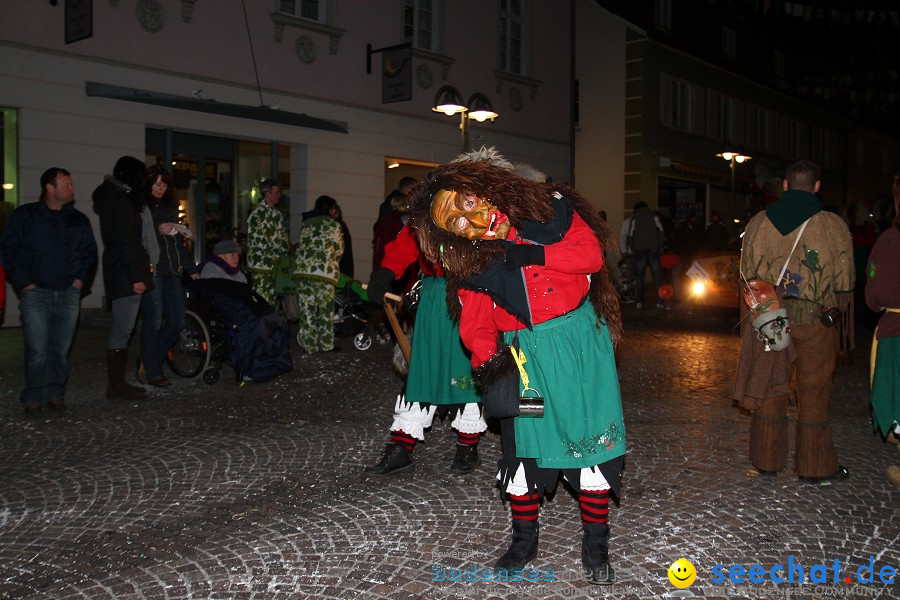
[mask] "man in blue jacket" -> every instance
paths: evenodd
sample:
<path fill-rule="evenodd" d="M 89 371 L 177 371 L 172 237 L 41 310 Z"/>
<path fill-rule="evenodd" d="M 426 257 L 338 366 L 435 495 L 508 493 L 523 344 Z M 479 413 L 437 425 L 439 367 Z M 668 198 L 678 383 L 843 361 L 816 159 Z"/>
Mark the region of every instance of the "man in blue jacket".
<path fill-rule="evenodd" d="M 74 191 L 71 174 L 67 170 L 55 167 L 46 170 L 41 177 L 41 194 L 38 202 L 23 204 L 13 212 L 0 240 L 4 265 L 9 279 L 20 294 L 19 307 L 25 345 L 25 387 L 19 396 L 27 416 L 39 416 L 43 410 L 61 411 L 66 409 L 63 401 L 68 374 L 68 355 L 79 316 L 82 289 L 92 274 L 97 262 L 97 247 L 89 220 L 86 215 L 74 208 Z"/>

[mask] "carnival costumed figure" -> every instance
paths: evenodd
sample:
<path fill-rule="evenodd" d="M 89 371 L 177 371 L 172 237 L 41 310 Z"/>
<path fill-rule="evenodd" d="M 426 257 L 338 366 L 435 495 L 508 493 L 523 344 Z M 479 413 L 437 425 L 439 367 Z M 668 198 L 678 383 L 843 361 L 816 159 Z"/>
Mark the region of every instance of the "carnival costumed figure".
<path fill-rule="evenodd" d="M 443 262 L 447 273 L 447 303 L 452 314 L 459 319 L 460 336 L 472 354 L 472 365 L 486 411 L 500 418 L 503 450 L 498 477 L 512 507 L 512 544 L 497 562 L 497 569 L 519 569 L 537 556 L 539 507 L 543 494 L 554 490 L 561 472 L 579 494 L 582 525 L 582 561 L 588 581 L 601 585 L 613 584 L 615 574 L 609 562 L 608 500 L 610 491 L 619 496 L 625 447 L 625 433 L 613 347 L 621 339 L 622 329 L 618 298 L 602 258 L 604 251 L 615 248 L 614 236 L 596 210 L 575 191 L 565 186 L 532 181 L 484 161 L 462 161 L 436 168 L 414 196 L 412 213 L 421 247 L 430 259 Z M 520 397 L 543 397 L 543 416 L 519 413 Z"/>
<path fill-rule="evenodd" d="M 753 314 L 742 325 L 742 341 L 732 397 L 742 407 L 750 412 L 749 459 L 760 475 L 774 477 L 788 466 L 790 437 L 794 442 L 794 471 L 802 482 L 818 485 L 847 479 L 850 471 L 839 464 L 830 415 L 830 401 L 836 359 L 840 345 L 839 327 L 832 327 L 822 319 L 829 311 L 832 324 L 850 317 L 849 303 L 853 295 L 855 277 L 851 235 L 845 222 L 838 216 L 825 210 L 817 195 L 821 187 L 818 164 L 804 159 L 787 164 L 783 182 L 784 194 L 749 221 L 743 235 L 740 269 L 752 292 L 744 297 Z M 790 404 L 796 405 L 796 417 L 788 416 Z M 790 425 L 795 425 L 795 435 L 790 435 Z"/>
<path fill-rule="evenodd" d="M 896 260 L 900 252 L 900 218 L 896 218 L 892 226 L 880 235 L 869 257 L 865 295 L 867 305 L 874 311 L 884 311 L 875 330 L 871 355 L 871 400 L 874 428 L 900 448 L 898 441 L 900 437 L 900 261 Z M 895 214 L 900 213 L 900 176 L 895 176 L 893 187 Z M 887 477 L 892 484 L 900 485 L 900 466 L 892 465 L 887 468 Z"/>
<path fill-rule="evenodd" d="M 410 265 L 417 263 L 422 274 L 419 303 L 416 312 L 413 338 L 406 382 L 395 403 L 393 421 L 390 427 L 390 439 L 379 461 L 365 469 L 369 475 L 382 476 L 413 468 L 411 455 L 417 441 L 424 441 L 424 430 L 431 427 L 435 413 L 452 417 L 451 427 L 457 431 L 457 449 L 450 470 L 462 474 L 472 472 L 479 463 L 478 443 L 487 426 L 472 376 L 469 354 L 460 340 L 457 324 L 451 320 L 445 301 L 446 287 L 443 268 L 425 258 L 419 247 L 415 234 L 408 225 L 401 230 L 396 239 L 386 245 L 381 268 L 374 272 L 368 285 L 368 295 L 371 302 L 381 305 L 394 280 L 400 278 Z"/>
<path fill-rule="evenodd" d="M 303 213 L 303 222 L 296 248 L 293 277 L 299 304 L 298 342 L 307 354 L 336 350 L 334 340 L 335 288 L 340 278 L 339 263 L 346 246 L 340 223 L 336 220 L 337 202 L 331 197 L 324 195 L 317 198 L 314 210 Z"/>
<path fill-rule="evenodd" d="M 487 426 L 471 371 L 471 356 L 460 339 L 457 319 L 452 319 L 446 305 L 446 283 L 442 265 L 427 258 L 421 250 L 413 227 L 406 225 L 384 248 L 380 266 L 373 274 L 368 286 L 369 300 L 382 306 L 385 292 L 390 290 L 394 281 L 402 277 L 410 265 L 417 264 L 421 275 L 420 299 L 416 313 L 413 340 L 405 387 L 396 400 L 390 440 L 378 462 L 366 468 L 368 474 L 378 476 L 387 475 L 412 468 L 411 454 L 417 440 L 424 440 L 424 430 L 430 427 L 436 414 L 451 414 L 451 427 L 457 430 L 457 449 L 450 471 L 461 474 L 472 472 L 480 462 L 478 443 Z M 542 182 L 546 176 L 526 165 L 510 163 L 493 148 L 483 148 L 459 155 L 454 161 L 482 161 Z"/>
<path fill-rule="evenodd" d="M 281 185 L 272 179 L 265 179 L 259 185 L 261 200 L 247 218 L 247 242 L 246 255 L 247 271 L 251 276 L 252 288 L 271 305 L 275 305 L 277 300 L 275 287 L 276 267 L 280 259 L 290 252 L 290 239 L 288 222 L 277 207 L 282 197 Z"/>

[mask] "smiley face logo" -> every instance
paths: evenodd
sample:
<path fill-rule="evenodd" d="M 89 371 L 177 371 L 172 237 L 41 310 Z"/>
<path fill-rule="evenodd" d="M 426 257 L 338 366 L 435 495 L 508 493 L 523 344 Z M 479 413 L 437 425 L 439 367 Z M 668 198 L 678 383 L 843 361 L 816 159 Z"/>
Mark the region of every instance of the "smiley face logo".
<path fill-rule="evenodd" d="M 697 573 L 693 564 L 684 558 L 681 558 L 672 563 L 668 570 L 668 577 L 670 582 L 677 588 L 685 588 L 689 586 L 695 581 Z"/>

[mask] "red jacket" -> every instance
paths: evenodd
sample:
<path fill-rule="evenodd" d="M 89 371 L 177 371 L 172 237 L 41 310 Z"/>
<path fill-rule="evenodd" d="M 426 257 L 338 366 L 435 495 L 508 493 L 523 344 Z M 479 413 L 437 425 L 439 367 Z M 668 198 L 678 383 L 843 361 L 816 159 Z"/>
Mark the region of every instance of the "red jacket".
<path fill-rule="evenodd" d="M 590 283 L 588 275 L 601 270 L 603 259 L 599 243 L 594 233 L 579 215 L 575 213 L 570 227 L 561 241 L 544 247 L 546 264 L 525 266 L 523 270 L 533 322 L 537 325 L 567 313 L 578 307 L 587 295 Z M 503 308 L 496 306 L 488 294 L 461 288 L 459 295 L 462 306 L 460 322 L 460 334 L 463 342 L 472 353 L 472 366 L 477 367 L 490 359 L 497 351 L 496 340 L 499 332 L 523 329 L 527 326 Z M 508 238 L 518 244 L 526 244 L 524 240 L 515 237 L 516 232 L 512 228 Z"/>

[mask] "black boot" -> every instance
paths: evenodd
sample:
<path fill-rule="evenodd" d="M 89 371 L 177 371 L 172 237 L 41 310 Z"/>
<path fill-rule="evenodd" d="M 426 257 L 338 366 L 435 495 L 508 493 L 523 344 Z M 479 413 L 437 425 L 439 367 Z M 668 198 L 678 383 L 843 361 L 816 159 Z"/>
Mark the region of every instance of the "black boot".
<path fill-rule="evenodd" d="M 583 526 L 582 535 L 582 563 L 584 567 L 587 581 L 597 585 L 612 585 L 615 579 L 614 570 L 608 561 L 609 524 L 588 523 Z"/>
<path fill-rule="evenodd" d="M 381 460 L 377 463 L 365 468 L 365 472 L 371 475 L 378 476 L 384 476 L 405 470 L 414 467 L 410 456 L 411 452 L 404 447 L 397 444 L 387 444 L 384 449 Z"/>
<path fill-rule="evenodd" d="M 127 366 L 127 349 L 108 349 L 107 356 L 107 361 L 108 383 L 106 395 L 108 399 L 134 400 L 146 398 L 146 393 L 143 388 L 130 385 L 125 379 L 125 373 Z"/>
<path fill-rule="evenodd" d="M 477 445 L 469 445 L 457 444 L 456 454 L 451 466 L 451 471 L 462 474 L 471 473 L 480 462 Z"/>
<path fill-rule="evenodd" d="M 512 519 L 512 543 L 504 555 L 497 561 L 495 568 L 510 571 L 523 568 L 527 563 L 536 558 L 539 533 L 538 520 L 530 521 L 518 519 Z"/>

